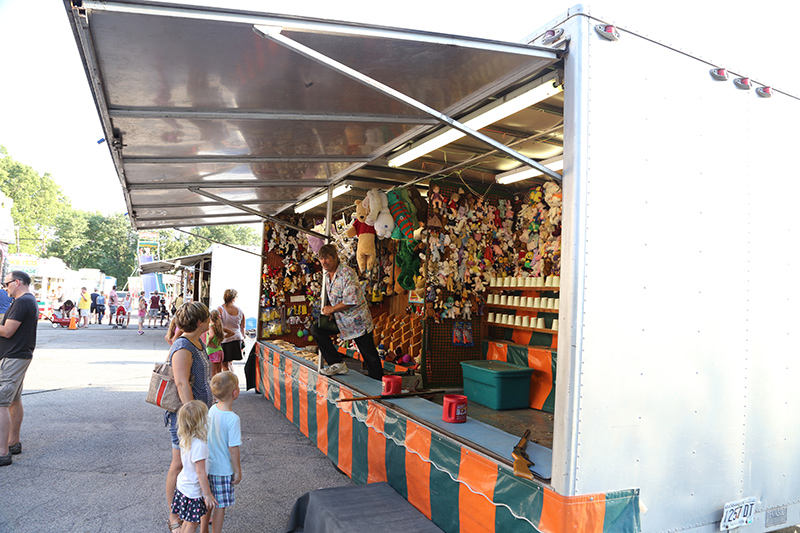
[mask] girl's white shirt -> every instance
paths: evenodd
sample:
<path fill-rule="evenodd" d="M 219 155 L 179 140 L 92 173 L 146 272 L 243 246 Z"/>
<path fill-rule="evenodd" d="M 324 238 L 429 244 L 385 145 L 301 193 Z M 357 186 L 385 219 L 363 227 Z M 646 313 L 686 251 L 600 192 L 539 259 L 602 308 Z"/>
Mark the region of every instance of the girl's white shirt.
<path fill-rule="evenodd" d="M 183 467 L 177 479 L 177 488 L 182 494 L 188 498 L 195 499 L 203 497 L 202 489 L 200 485 L 195 463 L 201 460 L 208 460 L 209 452 L 206 442 L 193 437 L 191 444 L 191 448 L 187 451 L 181 448 L 181 458 Z"/>

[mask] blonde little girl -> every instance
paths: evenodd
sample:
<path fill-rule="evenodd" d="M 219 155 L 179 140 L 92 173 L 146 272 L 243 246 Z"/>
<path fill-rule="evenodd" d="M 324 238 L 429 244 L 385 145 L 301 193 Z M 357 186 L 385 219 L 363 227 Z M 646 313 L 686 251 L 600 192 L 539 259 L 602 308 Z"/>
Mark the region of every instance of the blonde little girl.
<path fill-rule="evenodd" d="M 209 454 L 207 443 L 208 409 L 204 403 L 198 400 L 193 400 L 181 406 L 177 418 L 177 431 L 180 441 L 182 469 L 177 479 L 177 483 L 171 511 L 184 521 L 180 532 L 185 533 L 194 532 L 199 523 L 202 531 L 207 531 L 211 510 L 218 505 L 211 491 L 208 480 L 206 464 Z"/>
<path fill-rule="evenodd" d="M 210 314 L 210 318 L 209 329 L 206 338 L 206 347 L 211 365 L 211 372 L 210 377 L 212 377 L 221 371 L 224 352 L 221 347 L 222 341 L 225 337 L 233 334 L 233 332 L 223 327 L 219 311 L 215 309 Z"/>

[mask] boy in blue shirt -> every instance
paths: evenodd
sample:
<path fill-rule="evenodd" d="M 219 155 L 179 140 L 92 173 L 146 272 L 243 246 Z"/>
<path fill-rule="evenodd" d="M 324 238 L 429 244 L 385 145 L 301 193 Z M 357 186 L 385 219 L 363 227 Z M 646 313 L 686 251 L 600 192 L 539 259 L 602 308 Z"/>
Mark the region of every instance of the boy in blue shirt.
<path fill-rule="evenodd" d="M 239 381 L 235 374 L 226 370 L 215 375 L 210 382 L 211 392 L 219 402 L 208 410 L 208 438 L 207 442 L 209 450 L 208 469 L 209 486 L 219 506 L 213 510 L 212 519 L 212 533 L 221 533 L 226 507 L 234 505 L 234 485 L 238 484 L 242 479 L 239 451 L 241 440 L 240 418 L 232 411 L 232 403 L 239 395 Z"/>

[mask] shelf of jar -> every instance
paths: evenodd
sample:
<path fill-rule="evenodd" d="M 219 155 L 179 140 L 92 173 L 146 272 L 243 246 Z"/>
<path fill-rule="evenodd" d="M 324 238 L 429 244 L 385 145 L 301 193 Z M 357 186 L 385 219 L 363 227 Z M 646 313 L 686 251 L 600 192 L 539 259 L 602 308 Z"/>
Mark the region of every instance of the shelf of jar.
<path fill-rule="evenodd" d="M 498 327 L 519 330 L 535 332 L 550 334 L 557 334 L 559 330 L 555 329 L 551 329 L 530 327 L 518 326 L 507 324 L 493 323 L 489 322 L 488 325 Z M 487 339 L 491 341 L 493 339 Z"/>
<path fill-rule="evenodd" d="M 558 313 L 560 309 L 550 308 L 542 308 L 522 306 L 505 305 L 495 304 L 485 304 L 485 307 L 490 308 L 494 308 L 509 309 L 527 311 L 545 312 L 552 313 Z"/>
<path fill-rule="evenodd" d="M 487 290 L 492 291 L 538 291 L 557 292 L 561 290 L 559 286 L 544 287 L 530 286 L 508 286 L 510 287 L 502 286 L 486 287 Z"/>

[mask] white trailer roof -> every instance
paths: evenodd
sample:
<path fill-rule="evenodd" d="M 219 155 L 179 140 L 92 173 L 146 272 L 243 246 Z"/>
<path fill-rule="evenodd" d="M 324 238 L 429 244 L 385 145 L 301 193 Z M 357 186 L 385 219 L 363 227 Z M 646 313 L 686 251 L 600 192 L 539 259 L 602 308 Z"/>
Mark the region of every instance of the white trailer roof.
<path fill-rule="evenodd" d="M 450 157 L 430 156 L 396 169 L 388 166 L 386 156 L 447 122 L 254 31 L 255 26 L 281 27 L 280 36 L 351 68 L 448 117 L 461 116 L 541 75 L 560 59 L 562 51 L 540 47 L 414 31 L 258 13 L 137 1 L 96 2 L 64 0 L 135 229 L 253 222 L 279 213 L 343 180 L 354 186 L 350 194 L 337 198 L 334 209 L 349 205 L 371 187 L 387 188 L 425 177 L 491 151 L 493 146 L 473 139 L 462 140 Z M 494 182 L 494 175 L 517 165 L 527 156 L 537 162 L 561 150 L 558 130 L 541 139 L 541 132 L 559 128 L 558 98 L 551 102 L 552 113 L 530 113 L 512 124 L 497 123 L 487 135 L 503 145 L 522 140 L 515 148 L 521 159 L 500 150 L 500 157 L 484 158 L 461 173 L 465 179 Z"/>

